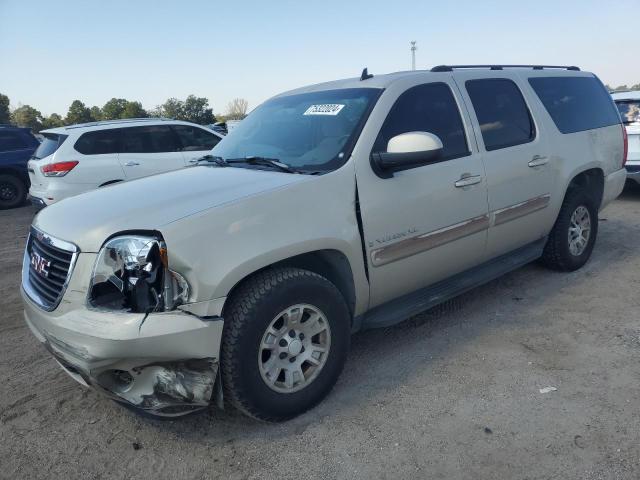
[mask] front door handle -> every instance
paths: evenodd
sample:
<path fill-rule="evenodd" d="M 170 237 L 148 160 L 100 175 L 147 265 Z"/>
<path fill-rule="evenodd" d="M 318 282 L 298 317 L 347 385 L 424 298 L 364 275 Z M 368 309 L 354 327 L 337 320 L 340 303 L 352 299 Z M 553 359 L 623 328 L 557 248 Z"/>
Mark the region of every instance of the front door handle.
<path fill-rule="evenodd" d="M 136 166 L 140 165 L 139 163 L 132 161 L 130 161 L 126 163 L 125 162 L 124 166 Z"/>
<path fill-rule="evenodd" d="M 528 163 L 528 166 L 533 168 L 536 167 L 542 166 L 548 163 L 548 157 L 545 156 L 535 155 L 534 156 Z"/>
<path fill-rule="evenodd" d="M 460 179 L 454 183 L 456 188 L 461 188 L 477 184 L 482 181 L 482 176 L 478 175 L 472 175 L 466 174 L 462 175 Z"/>

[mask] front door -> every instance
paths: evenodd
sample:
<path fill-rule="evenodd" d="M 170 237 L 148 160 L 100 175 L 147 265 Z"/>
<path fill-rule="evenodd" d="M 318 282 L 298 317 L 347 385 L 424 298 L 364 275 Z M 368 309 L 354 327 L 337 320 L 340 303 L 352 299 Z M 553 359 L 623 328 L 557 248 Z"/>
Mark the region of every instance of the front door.
<path fill-rule="evenodd" d="M 366 253 L 369 271 L 371 307 L 431 284 L 480 263 L 484 257 L 488 224 L 487 190 L 483 164 L 475 143 L 467 115 L 455 86 L 449 76 L 442 74 L 442 81 L 421 84 L 414 76 L 408 86 L 405 82 L 392 84 L 382 95 L 362 137 L 369 140 L 369 152 L 357 151 L 356 174 Z M 439 136 L 444 148 L 442 156 L 430 164 L 397 172 L 390 178 L 379 178 L 369 164 L 369 153 L 385 151 L 389 140 L 396 135 L 414 131 L 428 132 Z"/>
<path fill-rule="evenodd" d="M 522 93 L 523 88 L 530 92 L 530 87 L 522 83 L 519 77 L 502 78 L 493 71 L 455 72 L 456 82 L 465 96 L 466 103 L 470 106 L 472 122 L 476 131 L 480 150 L 483 154 L 488 186 L 488 200 L 491 219 L 487 245 L 487 254 L 490 259 L 542 238 L 548 225 L 551 184 L 551 172 L 553 158 L 549 149 L 542 123 L 534 121 L 539 115 L 539 105 L 529 105 Z"/>
<path fill-rule="evenodd" d="M 130 180 L 182 168 L 186 165 L 177 136 L 167 125 L 151 125 L 138 127 L 130 127 L 122 129 L 122 146 L 119 161 L 125 173 L 126 179 Z"/>

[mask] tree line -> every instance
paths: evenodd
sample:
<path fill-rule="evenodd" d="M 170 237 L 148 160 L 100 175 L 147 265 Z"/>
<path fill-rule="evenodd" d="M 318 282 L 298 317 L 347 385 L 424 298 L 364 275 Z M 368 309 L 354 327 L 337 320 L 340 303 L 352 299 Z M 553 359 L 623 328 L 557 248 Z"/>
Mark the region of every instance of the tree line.
<path fill-rule="evenodd" d="M 625 83 L 625 85 L 621 85 L 616 87 L 612 87 L 608 85 L 605 85 L 608 91 L 613 92 L 623 91 L 636 90 L 640 90 L 640 83 L 628 87 Z"/>
<path fill-rule="evenodd" d="M 40 111 L 30 105 L 21 105 L 11 110 L 9 97 L 0 93 L 0 124 L 7 123 L 30 128 L 35 132 L 51 128 L 96 121 L 135 118 L 160 117 L 170 118 L 187 121 L 203 125 L 229 120 L 241 120 L 247 115 L 248 103 L 245 99 L 237 98 L 228 103 L 226 114 L 214 114 L 207 98 L 190 95 L 184 100 L 170 98 L 162 104 L 151 110 L 145 110 L 140 101 L 132 101 L 122 98 L 113 98 L 106 102 L 102 107 L 94 106 L 89 107 L 79 100 L 73 100 L 65 116 L 55 113 L 48 116 L 42 115 Z"/>

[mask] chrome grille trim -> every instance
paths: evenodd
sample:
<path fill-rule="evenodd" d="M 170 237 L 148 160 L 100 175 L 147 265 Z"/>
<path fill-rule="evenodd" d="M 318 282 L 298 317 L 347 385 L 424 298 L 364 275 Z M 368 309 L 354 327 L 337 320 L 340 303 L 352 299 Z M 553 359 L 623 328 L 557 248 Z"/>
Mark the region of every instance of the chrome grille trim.
<path fill-rule="evenodd" d="M 74 244 L 51 236 L 32 226 L 27 241 L 23 258 L 22 275 L 22 287 L 27 296 L 44 311 L 53 311 L 59 304 L 63 297 L 71 277 L 80 249 Z M 31 262 L 32 251 L 51 262 L 47 276 L 43 276 L 37 273 Z"/>

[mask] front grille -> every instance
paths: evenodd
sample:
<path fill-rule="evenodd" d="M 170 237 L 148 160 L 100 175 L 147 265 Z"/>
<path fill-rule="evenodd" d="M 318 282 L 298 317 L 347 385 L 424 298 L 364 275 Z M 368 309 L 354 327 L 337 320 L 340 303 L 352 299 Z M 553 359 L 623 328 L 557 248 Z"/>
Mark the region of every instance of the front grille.
<path fill-rule="evenodd" d="M 50 311 L 56 308 L 64 294 L 78 251 L 75 245 L 51 237 L 33 227 L 27 243 L 23 265 L 23 287 L 29 297 L 44 309 Z"/>

